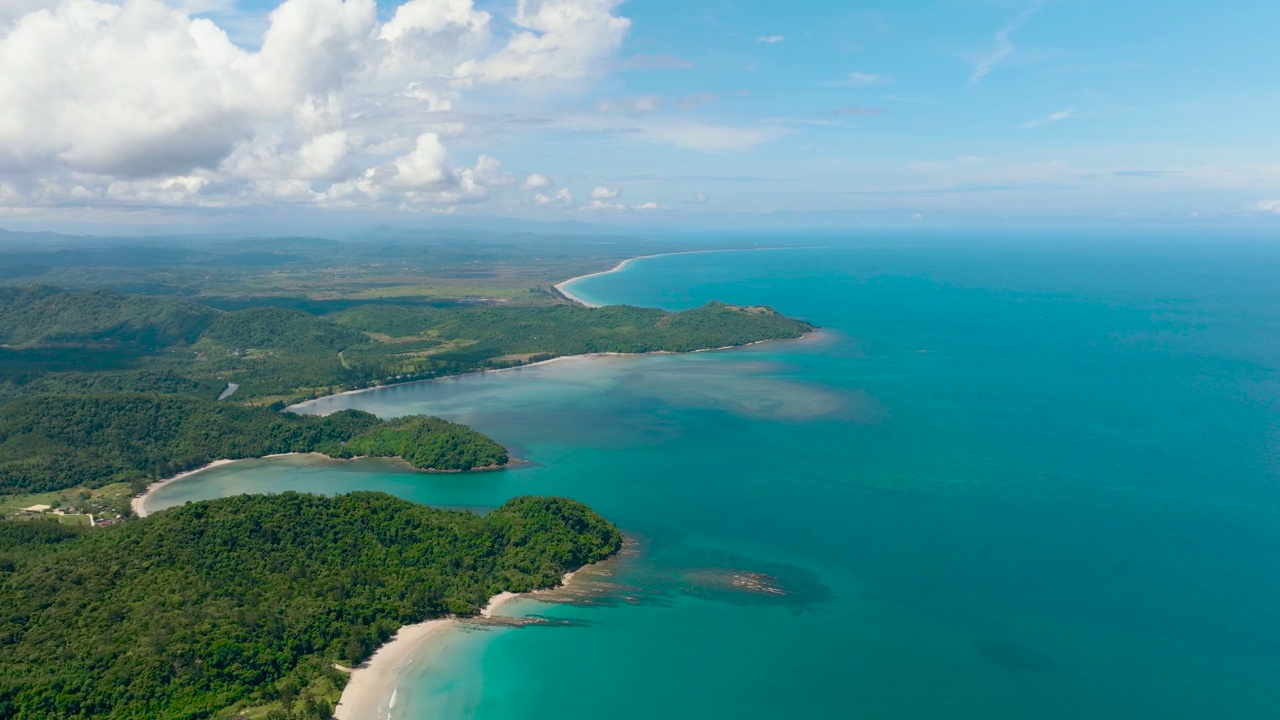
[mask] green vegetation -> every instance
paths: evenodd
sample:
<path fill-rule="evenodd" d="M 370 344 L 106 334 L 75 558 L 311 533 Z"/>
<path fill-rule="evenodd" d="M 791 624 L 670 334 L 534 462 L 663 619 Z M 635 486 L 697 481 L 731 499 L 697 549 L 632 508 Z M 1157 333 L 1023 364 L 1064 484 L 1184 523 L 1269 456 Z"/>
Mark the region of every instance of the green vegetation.
<path fill-rule="evenodd" d="M 361 333 L 302 311 L 275 307 L 259 307 L 221 315 L 207 329 L 201 337 L 226 347 L 283 350 L 299 354 L 320 353 L 334 353 L 367 340 Z"/>
<path fill-rule="evenodd" d="M 365 232 L 347 242 L 303 237 L 269 237 L 238 240 L 171 237 L 137 238 L 94 238 L 0 232 L 0 284 L 16 286 L 36 284 L 195 299 L 224 310 L 267 304 L 316 312 L 322 306 L 330 310 L 353 298 L 368 302 L 391 297 L 402 303 L 503 300 L 524 303 L 555 303 L 549 287 L 559 280 L 611 267 L 627 257 L 688 248 L 688 243 L 657 242 L 626 238 L 447 231 L 401 231 L 382 229 Z"/>
<path fill-rule="evenodd" d="M 409 416 L 388 421 L 368 429 L 343 444 L 321 446 L 321 451 L 333 457 L 399 457 L 419 469 L 467 471 L 478 469 L 494 469 L 506 465 L 509 459 L 507 451 L 502 446 L 464 426 L 427 416 Z"/>
<path fill-rule="evenodd" d="M 49 288 L 36 287 L 19 290 L 0 289 L 0 319 L 11 346 L 0 346 L 0 399 L 53 393 L 77 395 L 118 392 L 152 392 L 215 397 L 229 381 L 240 385 L 233 402 L 283 406 L 289 402 L 377 384 L 511 366 L 563 355 L 600 352 L 688 351 L 800 336 L 812 328 L 809 324 L 786 317 L 769 308 L 745 308 L 716 303 L 678 313 L 628 306 L 588 308 L 570 304 L 436 307 L 386 304 L 355 305 L 323 316 L 295 308 L 253 307 L 225 312 L 187 302 L 117 295 L 104 291 L 62 293 Z M 57 322 L 46 324 L 23 303 L 44 303 Z"/>
<path fill-rule="evenodd" d="M 761 340 L 797 337 L 812 329 L 809 324 L 787 318 L 769 308 L 743 308 L 713 302 L 705 306 L 678 313 L 631 306 L 586 307 L 565 304 L 546 307 L 489 307 L 446 312 L 438 310 L 416 311 L 421 320 L 412 323 L 413 311 L 407 308 L 377 306 L 356 308 L 335 315 L 337 321 L 369 333 L 381 333 L 396 339 L 424 335 L 444 340 L 471 341 L 465 352 L 442 353 L 443 358 L 470 357 L 481 361 L 507 354 L 533 353 L 555 356 L 600 352 L 638 353 L 662 350 L 676 352 L 740 345 Z"/>
<path fill-rule="evenodd" d="M 506 463 L 506 451 L 486 437 L 470 429 L 433 418 L 408 418 L 385 424 L 369 413 L 349 410 L 322 417 L 280 413 L 264 408 L 212 402 L 187 396 L 121 394 L 97 396 L 39 396 L 10 403 L 0 415 L 0 494 L 51 491 L 81 485 L 96 487 L 111 483 L 132 482 L 139 491 L 149 482 L 221 459 L 249 458 L 288 452 L 320 452 L 347 457 L 359 454 L 398 455 L 403 451 L 417 468 L 440 470 L 467 470 Z M 354 452 L 352 448 L 368 448 L 369 452 Z"/>
<path fill-rule="evenodd" d="M 83 534 L 44 523 L 0 523 L 0 635 L 0 717 L 22 720 L 109 718 L 232 718 L 245 706 L 267 706 L 271 718 L 327 718 L 344 680 L 331 663 L 358 664 L 402 625 L 447 614 L 473 614 L 495 593 L 553 587 L 564 573 L 618 552 L 621 542 L 618 530 L 580 503 L 563 499 L 518 498 L 487 515 L 434 510 L 377 493 L 359 493 L 333 498 L 288 493 L 276 496 L 239 497 L 197 503 L 161 512 L 144 520 Z"/>
<path fill-rule="evenodd" d="M 76 521 L 126 516 L 128 498 L 154 480 L 215 461 L 295 452 L 402 458 L 419 469 L 462 471 L 504 466 L 508 452 L 478 432 L 436 418 L 410 417 L 384 422 L 364 412 L 346 411 L 322 418 L 276 412 L 296 400 L 374 385 L 517 365 L 562 355 L 599 352 L 687 351 L 801 336 L 812 327 L 768 309 L 713 304 L 680 313 L 634 307 L 586 308 L 570 304 L 551 286 L 559 279 L 609 267 L 625 257 L 678 249 L 670 245 L 618 238 L 481 237 L 461 232 L 406 237 L 394 231 L 373 231 L 364 243 L 291 238 L 208 243 L 177 238 L 109 240 L 42 237 L 39 242 L 0 230 L 0 511 L 24 519 L 0 522 L 0 718 L 235 718 L 327 718 L 346 680 L 331 664 L 360 662 L 401 625 L 448 613 L 472 614 L 494 593 L 553 586 L 563 573 L 619 550 L 618 530 L 583 506 L 566 499 L 516 499 L 486 516 L 432 510 L 371 492 L 329 499 L 295 494 L 201 502 L 90 531 Z M 55 521 L 20 509 L 47 504 L 67 513 Z M 214 400 L 232 383 L 239 389 L 226 400 Z"/>
<path fill-rule="evenodd" d="M 135 345 L 143 347 L 161 347 L 194 341 L 218 313 L 211 308 L 187 301 L 132 295 L 122 295 L 102 290 L 67 292 L 51 287 L 35 285 L 22 288 L 0 288 L 0 345 L 21 346 L 37 344 L 60 344 Z"/>

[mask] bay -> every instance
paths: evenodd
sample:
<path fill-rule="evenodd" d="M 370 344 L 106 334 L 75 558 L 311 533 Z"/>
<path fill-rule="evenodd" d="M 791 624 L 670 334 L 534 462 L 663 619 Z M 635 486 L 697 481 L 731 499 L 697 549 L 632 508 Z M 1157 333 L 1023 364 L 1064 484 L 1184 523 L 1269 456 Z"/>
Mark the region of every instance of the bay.
<path fill-rule="evenodd" d="M 337 463 L 304 456 L 237 463 L 195 475 L 158 491 L 150 508 L 239 492 L 382 490 L 434 505 L 484 509 L 522 494 L 565 495 L 584 501 L 618 523 L 633 538 L 624 556 L 574 582 L 572 592 L 521 601 L 505 611 L 547 621 L 519 628 L 465 627 L 439 642 L 408 669 L 397 694 L 396 718 L 854 717 L 859 718 L 1280 718 L 1280 250 L 1262 242 L 1224 237 L 900 236 L 787 238 L 805 249 L 656 257 L 574 284 L 573 292 L 589 300 L 682 309 L 711 300 L 770 305 L 823 327 L 817 339 L 687 355 L 569 359 L 535 367 L 389 388 L 315 401 L 309 413 L 355 406 L 385 416 L 426 412 L 473 425 L 533 464 L 515 471 L 471 475 L 423 475 L 380 461 Z"/>

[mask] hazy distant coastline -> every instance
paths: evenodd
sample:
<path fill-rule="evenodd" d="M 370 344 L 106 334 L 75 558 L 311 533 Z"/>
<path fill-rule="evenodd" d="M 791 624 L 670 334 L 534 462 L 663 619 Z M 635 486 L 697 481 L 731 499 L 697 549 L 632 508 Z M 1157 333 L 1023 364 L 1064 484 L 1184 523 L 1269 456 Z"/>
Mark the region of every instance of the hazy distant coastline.
<path fill-rule="evenodd" d="M 719 253 L 747 252 L 806 249 L 810 249 L 816 246 L 798 246 L 795 247 L 737 248 L 698 250 L 660 253 L 633 257 L 622 261 L 612 268 L 607 270 L 585 274 L 568 279 L 554 285 L 555 289 L 563 296 L 571 301 L 590 308 L 597 308 L 603 306 L 588 301 L 579 296 L 572 293 L 568 288 L 579 281 L 588 278 L 620 272 L 632 263 L 641 260 L 663 257 L 683 255 Z"/>

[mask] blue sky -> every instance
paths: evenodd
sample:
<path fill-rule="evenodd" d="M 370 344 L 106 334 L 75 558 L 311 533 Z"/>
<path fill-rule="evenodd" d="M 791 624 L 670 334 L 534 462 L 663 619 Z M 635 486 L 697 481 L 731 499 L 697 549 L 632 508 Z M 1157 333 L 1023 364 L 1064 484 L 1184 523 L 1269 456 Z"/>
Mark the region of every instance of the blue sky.
<path fill-rule="evenodd" d="M 25 111 L 0 124 L 0 217 L 31 223 L 52 215 L 110 219 L 244 213 L 360 213 L 361 217 L 465 214 L 649 224 L 713 224 L 765 214 L 792 219 L 832 215 L 903 223 L 940 220 L 1222 220 L 1280 221 L 1280 76 L 1280 3 L 938 0 L 933 2 L 764 2 L 617 0 L 416 0 L 412 3 L 328 0 L 180 0 L 132 0 L 98 4 L 87 36 L 57 29 L 88 12 L 51 0 L 15 0 L 49 16 L 42 24 L 21 9 L 0 20 L 0 56 L 29 71 L 0 82 L 0 101 Z M 105 63 L 93 43 L 125 45 L 144 36 L 170 38 L 157 49 Z M 70 46 L 85 48 L 82 73 L 54 72 L 39 56 Z M 224 34 L 231 49 L 198 40 L 210 26 Z M 182 84 L 210 88 L 208 96 L 169 96 Z M 163 54 L 197 52 L 202 59 L 190 67 Z M 104 64 L 143 78 L 120 82 Z M 304 71 L 273 59 L 303 57 Z"/>

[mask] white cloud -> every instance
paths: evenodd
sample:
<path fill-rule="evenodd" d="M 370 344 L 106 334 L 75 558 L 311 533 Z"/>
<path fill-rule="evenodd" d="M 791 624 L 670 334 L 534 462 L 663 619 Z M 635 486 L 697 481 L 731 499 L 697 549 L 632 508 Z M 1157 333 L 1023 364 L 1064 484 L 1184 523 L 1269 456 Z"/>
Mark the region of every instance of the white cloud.
<path fill-rule="evenodd" d="M 62 0 L 5 0 L 0 5 L 0 38 L 5 35 L 11 22 L 25 15 L 38 10 L 53 10 L 60 4 Z"/>
<path fill-rule="evenodd" d="M 647 211 L 652 210 L 669 209 L 653 201 L 650 201 L 645 203 L 634 206 L 634 209 L 638 211 Z"/>
<path fill-rule="evenodd" d="M 603 67 L 602 61 L 616 52 L 630 26 L 630 19 L 612 14 L 622 0 L 518 0 L 517 12 L 511 21 L 523 30 L 514 35 L 503 48 L 487 57 L 465 61 L 456 67 L 454 75 L 462 84 L 507 82 L 517 80 L 571 80 L 599 73 Z"/>
<path fill-rule="evenodd" d="M 526 177 L 521 187 L 527 190 L 542 190 L 550 187 L 555 183 L 548 177 L 540 173 L 532 173 Z"/>
<path fill-rule="evenodd" d="M 287 0 L 274 11 L 260 51 L 252 53 L 239 48 L 210 20 L 193 18 L 156 0 L 130 0 L 121 6 L 90 0 L 68 0 L 52 12 L 25 15 L 0 43 L 0 107 L 0 169 L 62 167 L 70 170 L 121 176 L 180 174 L 197 167 L 214 168 L 239 143 L 250 140 L 264 123 L 288 121 L 292 114 L 301 126 L 323 115 L 347 77 L 360 68 L 375 21 L 373 0 Z"/>
<path fill-rule="evenodd" d="M 573 194 L 567 189 L 561 189 L 553 196 L 548 196 L 542 193 L 538 193 L 533 200 L 539 205 L 558 205 L 563 207 L 567 207 L 573 205 Z"/>
<path fill-rule="evenodd" d="M 756 42 L 767 44 L 775 44 L 784 41 L 786 36 L 780 35 L 761 35 L 756 38 Z"/>
<path fill-rule="evenodd" d="M 454 179 L 450 169 L 451 162 L 447 151 L 435 133 L 425 133 L 419 137 L 412 151 L 394 160 L 383 172 L 383 184 L 391 187 L 412 188 L 426 188 L 443 185 Z"/>
<path fill-rule="evenodd" d="M 1275 199 L 1273 200 L 1265 200 L 1257 203 L 1257 207 L 1258 211 L 1280 214 L 1280 199 Z"/>
<path fill-rule="evenodd" d="M 396 77 L 419 88 L 423 77 L 449 75 L 456 64 L 483 50 L 491 38 L 489 13 L 475 10 L 472 0 L 411 0 L 397 8 L 392 18 L 379 29 L 378 37 L 384 43 L 380 74 L 384 78 Z"/>
<path fill-rule="evenodd" d="M 499 161 L 482 154 L 474 167 L 454 168 L 447 150 L 434 133 L 424 133 L 417 138 L 412 149 L 384 164 L 367 170 L 356 179 L 333 184 L 326 192 L 317 195 L 317 201 L 327 206 L 348 207 L 363 206 L 373 202 L 389 203 L 404 209 L 417 209 L 432 206 L 453 212 L 458 204 L 478 202 L 489 198 L 491 188 L 513 184 L 516 177 L 502 171 Z"/>
<path fill-rule="evenodd" d="M 1028 8 L 1014 18 L 994 34 L 994 47 L 987 53 L 977 58 L 968 81 L 970 85 L 978 84 L 1009 56 L 1014 52 L 1015 46 L 1011 38 L 1012 34 L 1041 9 L 1044 0 L 1034 0 Z"/>
<path fill-rule="evenodd" d="M 243 26 L 262 28 L 256 39 L 237 24 L 237 42 L 211 18 L 191 18 L 191 12 L 212 12 L 222 22 L 240 11 L 228 0 L 0 0 L 0 172 L 8 205 L 56 206 L 142 204 L 245 205 L 279 200 L 351 205 L 467 202 L 519 181 L 494 158 L 481 155 L 472 167 L 454 167 L 446 143 L 476 134 L 453 109 L 468 102 L 468 82 L 570 79 L 607 71 L 630 21 L 614 13 L 620 0 L 519 0 L 512 30 L 466 0 L 408 0 L 383 25 L 378 22 L 375 0 L 284 0 L 266 16 Z M 656 106 L 656 98 L 633 101 L 634 111 Z"/>
<path fill-rule="evenodd" d="M 710 196 L 702 192 L 696 192 L 691 199 L 684 201 L 684 204 L 703 205 L 710 201 Z"/>
<path fill-rule="evenodd" d="M 1022 129 L 1030 129 L 1059 122 L 1067 119 L 1071 117 L 1073 113 L 1073 108 L 1066 109 L 1054 112 L 1044 117 L 1027 122 L 1019 126 Z"/>
<path fill-rule="evenodd" d="M 621 194 L 621 190 L 617 188 L 610 188 L 602 186 L 598 186 L 591 191 L 590 196 L 592 200 L 608 200 L 617 198 Z"/>
<path fill-rule="evenodd" d="M 502 170 L 500 161 L 486 155 L 480 155 L 473 171 L 475 181 L 487 187 L 502 187 L 515 184 L 517 180 L 515 176 Z"/>

